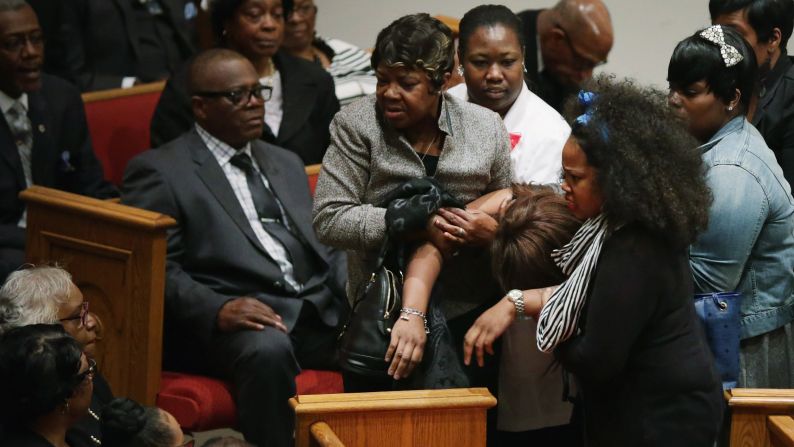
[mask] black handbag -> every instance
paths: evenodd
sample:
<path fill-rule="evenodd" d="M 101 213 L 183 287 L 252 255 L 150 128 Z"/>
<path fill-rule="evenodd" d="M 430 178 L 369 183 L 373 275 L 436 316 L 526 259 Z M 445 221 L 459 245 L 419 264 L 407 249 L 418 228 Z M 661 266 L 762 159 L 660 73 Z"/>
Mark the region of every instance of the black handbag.
<path fill-rule="evenodd" d="M 386 378 L 389 365 L 384 359 L 391 339 L 391 329 L 399 316 L 402 305 L 401 297 L 403 281 L 402 272 L 387 267 L 385 262 L 388 245 L 387 240 L 381 250 L 375 269 L 360 296 L 354 301 L 350 316 L 340 335 L 338 353 L 340 368 L 344 371 L 363 376 Z"/>

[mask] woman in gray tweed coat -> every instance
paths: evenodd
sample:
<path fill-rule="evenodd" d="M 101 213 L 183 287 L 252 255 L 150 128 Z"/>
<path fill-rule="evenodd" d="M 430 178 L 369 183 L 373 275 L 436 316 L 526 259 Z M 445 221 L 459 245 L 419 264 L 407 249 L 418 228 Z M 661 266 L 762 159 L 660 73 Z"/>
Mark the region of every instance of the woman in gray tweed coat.
<path fill-rule="evenodd" d="M 454 48 L 450 29 L 425 13 L 401 17 L 379 33 L 371 61 L 378 80 L 376 94 L 362 99 L 346 107 L 336 115 L 331 125 L 331 143 L 325 156 L 314 199 L 314 228 L 323 243 L 349 251 L 347 296 L 352 299 L 361 293 L 366 280 L 374 269 L 378 251 L 386 235 L 385 208 L 375 206 L 385 195 L 410 179 L 431 175 L 445 190 L 465 204 L 489 192 L 510 186 L 509 137 L 500 117 L 494 112 L 442 93 L 442 87 L 451 74 Z M 496 228 L 496 222 L 486 214 L 459 210 L 456 222 L 452 222 L 460 233 L 450 235 L 442 218 L 434 216 L 418 239 L 432 240 L 442 251 L 459 253 L 445 262 L 439 281 L 443 298 L 442 305 L 456 348 L 461 349 L 463 335 L 479 314 L 501 296 L 491 276 L 487 251 L 482 246 Z M 425 337 L 421 315 L 403 312 L 392 332 L 392 344 L 399 347 L 392 372 L 394 379 L 405 377 L 422 359 Z M 427 312 L 427 303 L 403 303 L 403 309 Z M 482 382 L 479 377 L 468 374 L 473 383 Z M 489 376 L 494 372 L 486 370 L 478 372 Z"/>

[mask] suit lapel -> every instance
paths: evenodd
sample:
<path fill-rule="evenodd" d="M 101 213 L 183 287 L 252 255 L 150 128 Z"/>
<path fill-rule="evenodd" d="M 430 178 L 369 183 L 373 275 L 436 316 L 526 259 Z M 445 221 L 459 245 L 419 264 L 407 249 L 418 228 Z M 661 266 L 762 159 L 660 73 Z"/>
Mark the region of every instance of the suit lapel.
<path fill-rule="evenodd" d="M 2 120 L 0 127 L 0 158 L 9 166 L 11 171 L 14 175 L 20 191 L 25 188 L 25 180 L 21 162 L 16 144 L 4 115 L 1 111 L 0 114 L 0 120 Z"/>
<path fill-rule="evenodd" d="M 128 41 L 132 49 L 135 59 L 138 60 L 140 56 L 140 51 L 138 47 L 137 24 L 136 24 L 133 10 L 129 0 L 113 0 L 120 10 L 123 17 Z"/>
<path fill-rule="evenodd" d="M 34 184 L 49 187 L 57 186 L 57 170 L 61 167 L 58 156 L 69 148 L 57 147 L 50 137 L 47 118 L 48 114 L 46 102 L 39 91 L 28 94 L 28 116 L 31 122 L 33 137 L 33 143 L 31 159 L 31 173 Z"/>
<path fill-rule="evenodd" d="M 282 102 L 283 117 L 279 129 L 277 141 L 282 142 L 288 140 L 301 129 L 309 118 L 312 109 L 309 105 L 314 104 L 317 99 L 317 88 L 316 84 L 296 63 L 291 57 L 278 52 L 274 59 L 281 76 L 283 103 Z"/>
<path fill-rule="evenodd" d="M 257 238 L 224 172 L 195 130 L 190 133 L 188 142 L 192 157 L 197 166 L 197 174 L 239 228 L 246 236 L 254 246 L 267 256 L 266 251 Z"/>
<path fill-rule="evenodd" d="M 296 179 L 291 179 L 286 172 L 270 160 L 266 146 L 259 142 L 252 142 L 252 152 L 262 172 L 268 180 L 270 187 L 280 202 L 290 220 L 290 224 L 300 233 L 300 237 L 312 247 L 317 254 L 325 253 L 315 235 L 311 224 L 312 220 L 309 207 L 298 206 L 306 199 L 298 196 L 295 189 L 288 186 Z M 321 259 L 325 257 L 320 255 Z"/>

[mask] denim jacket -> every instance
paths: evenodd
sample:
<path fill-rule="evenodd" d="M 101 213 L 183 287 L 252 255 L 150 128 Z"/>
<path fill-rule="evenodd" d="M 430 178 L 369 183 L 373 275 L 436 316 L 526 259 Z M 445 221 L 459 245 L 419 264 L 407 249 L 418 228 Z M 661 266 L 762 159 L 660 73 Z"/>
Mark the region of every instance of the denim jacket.
<path fill-rule="evenodd" d="M 791 195 L 791 190 L 773 153 L 766 145 L 761 134 L 741 115 L 730 121 L 700 148 L 707 171 L 706 176 L 714 198 L 710 211 L 708 228 L 690 248 L 690 263 L 697 293 L 737 290 L 743 294 L 741 330 L 742 340 L 769 332 L 794 320 L 794 200 Z"/>

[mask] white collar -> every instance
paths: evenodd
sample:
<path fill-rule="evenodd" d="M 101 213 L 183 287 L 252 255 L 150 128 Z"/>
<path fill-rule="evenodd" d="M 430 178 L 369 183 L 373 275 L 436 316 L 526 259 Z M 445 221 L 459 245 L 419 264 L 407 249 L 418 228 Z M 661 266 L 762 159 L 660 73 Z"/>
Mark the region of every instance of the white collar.
<path fill-rule="evenodd" d="M 200 137 L 221 166 L 223 166 L 231 161 L 230 160 L 236 153 L 241 152 L 245 153 L 251 157 L 251 142 L 248 143 L 239 150 L 234 148 L 212 135 L 197 123 L 194 125 Z"/>
<path fill-rule="evenodd" d="M 0 109 L 4 115 L 6 114 L 14 104 L 14 103 L 19 102 L 21 103 L 26 111 L 28 110 L 28 97 L 27 93 L 22 93 L 19 98 L 14 99 L 9 96 L 4 92 L 0 89 Z"/>

